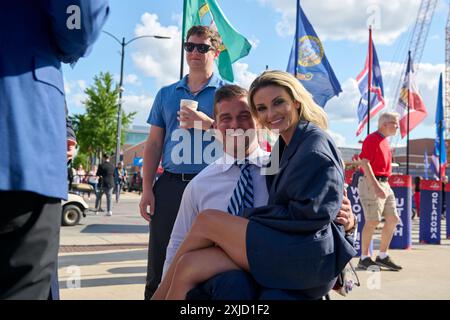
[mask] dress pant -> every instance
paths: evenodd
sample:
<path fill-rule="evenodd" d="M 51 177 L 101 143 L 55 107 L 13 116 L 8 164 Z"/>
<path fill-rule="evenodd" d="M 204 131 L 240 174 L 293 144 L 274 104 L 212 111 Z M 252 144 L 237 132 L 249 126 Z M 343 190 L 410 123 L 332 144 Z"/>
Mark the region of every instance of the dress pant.
<path fill-rule="evenodd" d="M 102 197 L 104 193 L 106 196 L 107 212 L 112 211 L 112 199 L 113 187 L 101 187 L 98 193 L 98 195 L 96 199 L 96 204 L 95 206 L 98 211 L 101 207 Z"/>
<path fill-rule="evenodd" d="M 325 284 L 318 287 L 300 290 L 275 289 L 271 288 L 260 288 L 260 294 L 257 300 L 323 300 L 326 295 L 332 290 L 336 282 L 337 278 L 335 278 Z"/>
<path fill-rule="evenodd" d="M 184 190 L 189 181 L 184 181 L 178 176 L 164 172 L 155 183 L 153 189 L 155 200 L 155 210 L 150 225 L 150 232 L 148 253 L 147 277 L 144 297 L 146 300 L 150 299 L 156 290 L 161 280 L 164 262 L 165 262 L 166 252 L 172 230 L 179 208 Z"/>
<path fill-rule="evenodd" d="M 115 184 L 114 188 L 114 192 L 116 201 L 116 203 L 118 203 L 120 198 L 122 187 L 123 189 L 123 184 L 122 182 L 118 184 Z"/>
<path fill-rule="evenodd" d="M 56 262 L 55 265 L 55 267 L 52 275 L 51 282 L 50 292 L 49 295 L 48 300 L 60 300 L 59 284 L 58 269 L 58 262 Z"/>
<path fill-rule="evenodd" d="M 242 270 L 233 270 L 221 273 L 204 282 L 188 292 L 185 300 L 257 300 L 259 293 L 259 286 L 250 274 Z"/>
<path fill-rule="evenodd" d="M 7 299 L 48 299 L 50 292 L 51 278 L 55 276 L 56 264 L 58 254 L 61 217 L 61 200 L 47 197 L 30 192 L 16 191 L 0 191 L 0 201 L 1 205 L 0 211 L 0 300 Z"/>

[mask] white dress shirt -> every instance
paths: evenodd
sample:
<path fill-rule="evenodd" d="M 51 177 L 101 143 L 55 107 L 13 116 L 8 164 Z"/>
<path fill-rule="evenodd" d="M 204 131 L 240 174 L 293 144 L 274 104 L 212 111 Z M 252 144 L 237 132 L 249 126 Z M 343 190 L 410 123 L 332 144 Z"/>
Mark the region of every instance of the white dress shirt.
<path fill-rule="evenodd" d="M 237 165 L 234 165 L 235 159 L 226 153 L 224 155 L 208 166 L 190 181 L 184 192 L 180 206 L 167 249 L 163 272 L 164 276 L 172 261 L 174 256 L 180 245 L 189 231 L 197 215 L 202 211 L 206 209 L 216 209 L 226 212 L 234 190 L 240 177 L 241 171 Z M 260 174 L 262 166 L 268 161 L 270 154 L 259 148 L 249 156 L 249 162 L 255 165 L 250 168 L 253 183 L 254 203 L 254 207 L 258 207 L 267 205 L 268 197 L 268 192 L 266 182 L 265 175 Z"/>

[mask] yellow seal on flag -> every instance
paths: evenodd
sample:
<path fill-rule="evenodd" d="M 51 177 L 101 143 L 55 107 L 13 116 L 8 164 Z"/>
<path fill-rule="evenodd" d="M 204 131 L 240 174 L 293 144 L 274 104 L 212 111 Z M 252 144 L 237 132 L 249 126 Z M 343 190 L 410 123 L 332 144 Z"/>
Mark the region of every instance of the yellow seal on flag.
<path fill-rule="evenodd" d="M 304 36 L 299 39 L 298 48 L 298 64 L 304 67 L 311 67 L 320 64 L 324 55 L 324 51 L 323 47 L 319 38 L 312 36 Z"/>

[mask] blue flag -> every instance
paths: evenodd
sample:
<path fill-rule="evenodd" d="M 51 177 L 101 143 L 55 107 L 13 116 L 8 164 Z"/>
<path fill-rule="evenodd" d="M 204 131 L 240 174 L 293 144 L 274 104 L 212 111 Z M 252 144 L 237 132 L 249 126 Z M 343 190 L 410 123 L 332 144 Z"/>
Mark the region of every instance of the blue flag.
<path fill-rule="evenodd" d="M 143 164 L 143 158 L 141 157 L 135 157 L 133 161 L 133 166 L 137 166 L 141 167 Z"/>
<path fill-rule="evenodd" d="M 337 96 L 342 90 L 340 84 L 335 75 L 327 59 L 321 42 L 313 28 L 304 13 L 300 5 L 300 0 L 297 0 L 297 15 L 296 34 L 288 63 L 287 72 L 293 74 L 312 95 L 317 104 L 324 107 L 327 101 L 334 96 Z"/>
<path fill-rule="evenodd" d="M 433 164 L 435 171 L 435 175 L 440 178 L 445 177 L 445 170 L 447 162 L 446 155 L 446 148 L 444 136 L 445 130 L 445 125 L 443 105 L 443 84 L 442 73 L 441 73 L 439 82 L 439 86 L 437 102 L 436 115 L 435 120 L 436 130 L 435 147 L 433 157 L 432 155 Z M 439 176 L 439 170 L 441 175 Z"/>
<path fill-rule="evenodd" d="M 360 92 L 362 96 L 358 106 L 358 119 L 359 121 L 356 136 L 360 134 L 368 121 L 368 83 L 369 73 L 371 73 L 372 79 L 371 78 L 370 99 L 370 117 L 371 119 L 385 106 L 383 82 L 379 62 L 373 41 L 370 38 L 371 44 L 368 49 L 372 51 L 367 55 L 365 66 L 362 72 L 356 78 Z M 372 57 L 372 61 L 369 61 L 369 57 Z"/>

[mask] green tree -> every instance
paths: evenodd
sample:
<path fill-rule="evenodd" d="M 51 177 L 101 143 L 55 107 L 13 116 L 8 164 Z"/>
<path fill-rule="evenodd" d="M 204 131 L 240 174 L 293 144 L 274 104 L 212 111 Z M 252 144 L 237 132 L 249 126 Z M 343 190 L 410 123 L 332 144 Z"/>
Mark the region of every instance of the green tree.
<path fill-rule="evenodd" d="M 80 157 L 86 154 L 91 163 L 95 162 L 95 159 L 100 159 L 103 153 L 107 153 L 111 154 L 115 152 L 117 128 L 117 114 L 119 90 L 118 86 L 114 81 L 112 76 L 109 72 L 97 74 L 94 78 L 94 84 L 84 91 L 89 96 L 83 103 L 86 107 L 86 113 L 82 114 L 78 114 L 73 117 L 73 124 L 77 137 Z M 121 146 L 125 140 L 125 132 L 137 112 L 126 113 L 122 110 Z"/>

